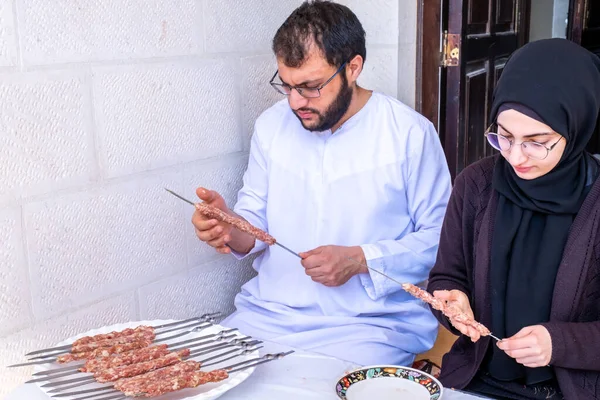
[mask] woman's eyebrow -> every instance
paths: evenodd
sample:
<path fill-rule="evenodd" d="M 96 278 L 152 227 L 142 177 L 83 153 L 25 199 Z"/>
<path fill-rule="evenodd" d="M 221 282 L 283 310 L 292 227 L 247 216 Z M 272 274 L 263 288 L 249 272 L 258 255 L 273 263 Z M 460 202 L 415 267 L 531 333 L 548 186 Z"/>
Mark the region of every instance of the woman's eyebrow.
<path fill-rule="evenodd" d="M 525 135 L 522 137 L 529 138 L 539 136 L 545 136 L 554 134 L 554 132 L 539 132 L 541 133 L 536 133 Z M 514 136 L 510 131 L 500 124 L 498 123 L 496 124 L 508 133 Z"/>

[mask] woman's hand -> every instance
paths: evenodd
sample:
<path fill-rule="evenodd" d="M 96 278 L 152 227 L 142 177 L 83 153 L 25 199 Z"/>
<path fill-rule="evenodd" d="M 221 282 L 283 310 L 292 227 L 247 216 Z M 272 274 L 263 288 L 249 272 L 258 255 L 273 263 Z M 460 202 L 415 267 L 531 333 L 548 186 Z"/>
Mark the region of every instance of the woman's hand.
<path fill-rule="evenodd" d="M 446 302 L 447 305 L 458 309 L 472 319 L 474 319 L 474 315 L 467 295 L 461 291 L 457 290 L 453 290 L 449 291 L 445 290 L 434 291 L 433 296 L 438 299 Z M 479 340 L 481 336 L 479 332 L 474 328 L 459 322 L 453 319 L 449 319 L 451 324 L 459 331 L 463 334 L 470 337 L 473 342 L 475 342 Z"/>
<path fill-rule="evenodd" d="M 551 337 L 547 329 L 540 325 L 526 327 L 522 329 L 516 334 L 510 338 L 504 339 L 497 343 L 497 346 L 504 351 L 508 355 L 513 358 L 519 363 L 527 367 L 534 368 L 548 366 L 550 362 L 552 354 L 552 344 Z"/>

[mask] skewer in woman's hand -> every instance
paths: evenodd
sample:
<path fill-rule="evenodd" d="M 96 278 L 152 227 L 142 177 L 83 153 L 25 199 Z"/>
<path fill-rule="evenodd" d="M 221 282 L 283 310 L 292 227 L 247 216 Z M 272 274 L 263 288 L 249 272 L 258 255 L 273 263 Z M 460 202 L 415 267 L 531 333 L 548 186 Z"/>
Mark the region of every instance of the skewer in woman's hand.
<path fill-rule="evenodd" d="M 474 314 L 470 305 L 467 295 L 461 291 L 457 290 L 442 290 L 440 291 L 434 291 L 433 296 L 437 299 L 444 301 L 446 304 L 447 309 L 455 309 L 461 312 L 454 313 L 457 315 L 461 315 L 461 313 L 467 316 L 470 320 L 474 320 Z M 473 342 L 479 341 L 481 333 L 471 325 L 466 325 L 465 321 L 461 322 L 460 318 L 451 318 L 450 316 L 449 320 L 452 325 L 460 332 L 465 335 L 470 337 Z"/>
<path fill-rule="evenodd" d="M 549 365 L 552 355 L 552 342 L 550 334 L 544 326 L 540 325 L 535 325 L 522 328 L 521 330 L 511 337 L 498 342 L 497 346 L 506 352 L 506 354 L 513 358 L 519 363 L 530 368 L 535 368 Z"/>

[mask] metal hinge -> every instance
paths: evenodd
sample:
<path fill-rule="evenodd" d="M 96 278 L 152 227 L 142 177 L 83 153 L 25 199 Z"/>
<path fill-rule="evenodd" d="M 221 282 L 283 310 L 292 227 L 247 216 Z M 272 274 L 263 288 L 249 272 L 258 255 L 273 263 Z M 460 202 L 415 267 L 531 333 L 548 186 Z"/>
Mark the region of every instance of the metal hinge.
<path fill-rule="evenodd" d="M 460 52 L 459 48 L 460 42 L 460 34 L 449 34 L 446 30 L 443 35 L 442 48 L 441 66 L 444 67 L 458 66 L 460 61 Z"/>

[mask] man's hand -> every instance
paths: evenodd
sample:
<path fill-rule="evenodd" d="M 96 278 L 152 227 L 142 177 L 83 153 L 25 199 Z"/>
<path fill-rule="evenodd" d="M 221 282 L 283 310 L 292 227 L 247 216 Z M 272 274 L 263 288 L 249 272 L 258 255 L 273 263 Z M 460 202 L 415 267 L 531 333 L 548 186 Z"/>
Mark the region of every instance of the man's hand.
<path fill-rule="evenodd" d="M 513 358 L 519 363 L 527 367 L 534 368 L 548 366 L 550 362 L 552 354 L 552 344 L 551 337 L 547 329 L 540 325 L 524 327 L 518 333 L 511 337 L 498 342 L 497 346 L 504 351 L 508 355 Z"/>
<path fill-rule="evenodd" d="M 360 273 L 368 273 L 368 269 L 350 260 L 350 258 L 360 263 L 365 264 L 365 258 L 364 253 L 359 246 L 350 247 L 329 245 L 331 246 L 322 246 L 310 251 L 298 254 L 304 259 L 300 262 L 305 269 L 306 274 L 310 276 L 314 281 L 330 287 L 339 286 L 345 283 L 352 277 Z"/>
<path fill-rule="evenodd" d="M 438 299 L 445 301 L 448 306 L 456 307 L 472 319 L 474 319 L 474 315 L 468 298 L 466 294 L 459 290 L 441 290 L 439 291 L 434 291 L 433 296 Z M 476 329 L 471 326 L 461 323 L 453 319 L 449 319 L 451 324 L 460 332 L 465 335 L 470 337 L 473 342 L 479 341 L 481 335 Z"/>
<path fill-rule="evenodd" d="M 230 249 L 226 245 L 231 239 L 231 235 L 233 228 L 231 225 L 219 221 L 215 219 L 210 219 L 206 217 L 197 210 L 193 213 L 192 222 L 196 230 L 197 235 L 200 240 L 215 248 L 219 253 L 226 254 L 230 253 Z M 219 193 L 202 188 L 198 188 L 196 191 L 198 197 L 208 205 L 215 207 L 231 215 L 231 213 L 223 198 Z"/>

